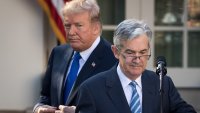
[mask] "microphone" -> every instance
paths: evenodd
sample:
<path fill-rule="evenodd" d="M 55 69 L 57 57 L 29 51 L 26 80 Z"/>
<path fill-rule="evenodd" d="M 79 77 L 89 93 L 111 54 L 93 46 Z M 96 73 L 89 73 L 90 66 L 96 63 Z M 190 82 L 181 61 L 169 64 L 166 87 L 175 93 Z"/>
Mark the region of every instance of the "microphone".
<path fill-rule="evenodd" d="M 165 58 L 166 57 L 160 56 L 158 57 L 157 57 L 156 61 L 156 65 L 157 69 L 156 67 L 156 73 L 159 77 L 160 81 L 160 90 L 159 88 L 160 96 L 160 106 L 161 104 L 160 109 L 160 113 L 163 113 L 163 84 L 164 86 L 163 81 L 163 75 L 164 77 L 167 73 L 167 69 L 166 68 L 167 64 Z"/>
<path fill-rule="evenodd" d="M 164 56 L 158 56 L 156 60 L 156 68 L 157 66 L 156 70 L 156 74 L 159 75 L 160 75 L 160 74 L 164 76 L 164 75 L 168 74 L 167 73 L 166 65 L 167 66 L 166 60 Z"/>

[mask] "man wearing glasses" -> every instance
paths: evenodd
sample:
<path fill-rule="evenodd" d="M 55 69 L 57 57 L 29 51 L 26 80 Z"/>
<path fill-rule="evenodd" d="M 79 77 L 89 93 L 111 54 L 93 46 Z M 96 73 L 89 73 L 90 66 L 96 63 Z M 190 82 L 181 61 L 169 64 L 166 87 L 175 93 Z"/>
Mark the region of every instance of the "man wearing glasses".
<path fill-rule="evenodd" d="M 76 113 L 160 113 L 161 104 L 160 103 L 159 78 L 154 71 L 146 70 L 147 62 L 151 56 L 150 45 L 150 41 L 152 37 L 152 32 L 148 26 L 143 22 L 136 20 L 129 19 L 120 23 L 117 27 L 114 33 L 114 45 L 112 46 L 112 50 L 115 56 L 119 61 L 119 63 L 109 70 L 104 72 L 102 72 L 91 78 L 87 80 L 82 84 L 80 89 L 77 104 Z M 196 113 L 192 106 L 188 105 L 180 96 L 172 81 L 169 76 L 164 76 L 163 81 L 164 86 L 163 88 L 164 92 L 163 97 L 163 113 Z"/>

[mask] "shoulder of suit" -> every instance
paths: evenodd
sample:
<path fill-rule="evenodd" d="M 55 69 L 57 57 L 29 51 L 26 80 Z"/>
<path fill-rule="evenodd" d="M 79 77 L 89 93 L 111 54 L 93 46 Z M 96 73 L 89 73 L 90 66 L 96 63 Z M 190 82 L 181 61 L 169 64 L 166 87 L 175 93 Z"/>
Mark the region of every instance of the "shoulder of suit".
<path fill-rule="evenodd" d="M 106 80 L 104 79 L 108 78 L 106 77 L 110 75 L 108 75 L 108 71 L 102 71 L 104 72 L 100 72 L 89 78 L 85 81 L 83 82 L 86 84 L 90 85 L 91 84 L 95 84 L 102 83 L 104 81 Z"/>
<path fill-rule="evenodd" d="M 142 76 L 149 79 L 152 79 L 159 80 L 159 75 L 157 75 L 154 71 L 150 70 L 146 70 L 144 71 Z M 167 80 L 172 79 L 168 76 L 166 75 L 165 74 L 164 79 Z M 143 75 L 144 75 L 145 76 L 143 76 Z"/>
<path fill-rule="evenodd" d="M 101 38 L 101 40 L 97 48 L 99 48 L 97 50 L 101 50 L 99 51 L 105 54 L 103 55 L 110 55 L 114 56 L 112 50 L 111 51 L 111 46 L 112 44 L 105 39 Z M 100 48 L 101 48 L 102 49 L 100 49 Z"/>
<path fill-rule="evenodd" d="M 84 82 L 87 84 L 98 84 L 99 83 L 100 84 L 104 82 L 108 79 L 112 78 L 114 74 L 115 76 L 117 74 L 116 70 L 116 66 L 114 66 L 108 70 L 100 72 L 89 78 Z"/>
<path fill-rule="evenodd" d="M 68 44 L 62 44 L 64 45 L 59 45 L 53 48 L 54 51 L 65 51 L 69 49 L 72 49 L 70 45 Z"/>
<path fill-rule="evenodd" d="M 55 45 L 54 49 L 62 49 L 71 48 L 69 44 L 64 44 L 56 46 Z"/>
<path fill-rule="evenodd" d="M 107 46 L 111 46 L 111 43 L 104 38 L 102 37 L 101 36 L 100 43 L 102 43 Z"/>
<path fill-rule="evenodd" d="M 142 75 L 142 78 L 153 79 L 159 79 L 159 77 L 154 71 L 150 70 L 145 70 Z"/>

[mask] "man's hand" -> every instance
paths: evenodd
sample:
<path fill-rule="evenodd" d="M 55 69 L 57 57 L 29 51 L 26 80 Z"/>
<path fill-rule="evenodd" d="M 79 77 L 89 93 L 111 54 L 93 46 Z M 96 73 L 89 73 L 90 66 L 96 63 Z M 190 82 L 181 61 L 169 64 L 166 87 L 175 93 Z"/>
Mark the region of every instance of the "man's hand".
<path fill-rule="evenodd" d="M 55 113 L 75 113 L 75 111 L 76 107 L 74 106 L 68 106 L 60 105 L 59 108 L 59 110 L 56 110 Z"/>
<path fill-rule="evenodd" d="M 55 113 L 56 109 L 57 108 L 52 106 L 46 105 L 41 105 L 43 106 L 39 106 L 37 109 L 36 113 Z"/>

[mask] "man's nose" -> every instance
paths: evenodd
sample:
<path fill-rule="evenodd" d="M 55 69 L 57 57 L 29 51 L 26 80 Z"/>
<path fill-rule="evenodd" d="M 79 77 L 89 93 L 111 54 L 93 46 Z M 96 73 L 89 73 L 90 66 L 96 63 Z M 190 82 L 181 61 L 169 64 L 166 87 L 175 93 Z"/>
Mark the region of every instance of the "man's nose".
<path fill-rule="evenodd" d="M 76 27 L 75 26 L 71 26 L 69 30 L 69 35 L 74 35 L 76 32 Z"/>
<path fill-rule="evenodd" d="M 135 56 L 134 61 L 136 62 L 140 62 L 141 58 L 140 54 L 138 53 L 136 53 Z"/>
<path fill-rule="evenodd" d="M 141 56 L 134 56 L 136 57 L 132 60 L 135 62 L 140 62 L 141 58 Z"/>

